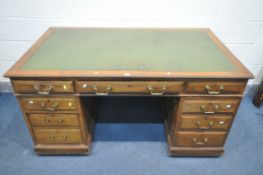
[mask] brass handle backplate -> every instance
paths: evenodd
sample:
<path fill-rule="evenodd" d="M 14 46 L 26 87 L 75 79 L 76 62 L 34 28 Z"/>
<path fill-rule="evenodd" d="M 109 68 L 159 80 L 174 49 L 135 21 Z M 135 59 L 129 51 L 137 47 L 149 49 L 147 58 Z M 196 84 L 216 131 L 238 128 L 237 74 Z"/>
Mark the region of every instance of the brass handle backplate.
<path fill-rule="evenodd" d="M 59 103 L 57 102 L 53 102 L 51 106 L 49 106 L 51 107 L 47 106 L 45 102 L 41 102 L 40 104 L 42 108 L 45 108 L 43 109 L 52 111 L 56 110 L 56 109 L 59 105 Z"/>
<path fill-rule="evenodd" d="M 208 138 L 207 137 L 202 140 L 204 141 L 199 141 L 195 138 L 192 138 L 192 140 L 193 144 L 199 146 L 203 146 L 207 144 L 208 142 Z"/>
<path fill-rule="evenodd" d="M 147 88 L 151 95 L 157 95 L 155 96 L 160 95 L 164 95 L 166 88 L 165 86 L 162 87 L 160 92 L 155 92 L 154 88 L 152 86 L 148 86 L 148 88 Z"/>
<path fill-rule="evenodd" d="M 213 110 L 212 111 L 208 111 L 209 107 L 207 107 L 207 105 L 201 105 L 200 108 L 201 111 L 205 113 L 203 114 L 215 114 L 216 112 L 220 107 L 218 104 L 210 104 L 212 103 L 208 104 L 210 107 L 212 105 Z"/>
<path fill-rule="evenodd" d="M 52 90 L 52 86 L 50 84 L 48 87 L 46 91 L 41 90 L 43 91 L 39 90 L 41 89 L 41 86 L 39 85 L 34 85 L 34 89 L 36 90 L 38 94 L 42 95 L 46 95 L 50 94 Z"/>
<path fill-rule="evenodd" d="M 211 128 L 214 124 L 214 122 L 213 121 L 209 121 L 207 125 L 208 126 L 201 126 L 201 122 L 199 120 L 195 122 L 197 128 L 199 129 L 206 130 Z"/>
<path fill-rule="evenodd" d="M 208 94 L 212 95 L 216 95 L 220 94 L 223 90 L 224 89 L 224 85 L 220 85 L 218 89 L 218 91 L 212 91 L 210 86 L 209 85 L 205 85 L 205 88 Z"/>
<path fill-rule="evenodd" d="M 105 92 L 99 92 L 98 87 L 97 89 L 96 85 L 93 85 L 93 89 L 96 95 L 109 95 L 110 92 L 112 88 L 110 87 L 112 86 L 108 86 L 105 88 Z"/>

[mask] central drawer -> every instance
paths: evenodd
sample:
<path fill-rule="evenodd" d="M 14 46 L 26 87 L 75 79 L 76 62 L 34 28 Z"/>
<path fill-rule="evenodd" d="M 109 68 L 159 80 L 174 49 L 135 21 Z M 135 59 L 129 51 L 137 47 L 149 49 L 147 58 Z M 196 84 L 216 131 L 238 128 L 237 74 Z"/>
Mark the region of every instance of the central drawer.
<path fill-rule="evenodd" d="M 74 127 L 79 126 L 79 122 L 78 115 L 76 114 L 27 114 L 28 119 L 30 123 L 33 127 L 46 127 L 55 126 L 59 127 L 61 126 L 66 127 L 66 126 L 70 127 Z"/>
<path fill-rule="evenodd" d="M 77 144 L 81 143 L 81 134 L 79 129 L 41 129 L 35 128 L 37 129 L 33 129 L 33 132 L 37 143 L 42 144 Z"/>
<path fill-rule="evenodd" d="M 155 95 L 176 94 L 182 92 L 183 88 L 183 82 L 181 81 L 175 81 L 167 82 L 159 81 L 161 82 L 155 81 L 77 81 L 76 84 L 76 91 L 79 93 L 89 93 L 93 94 L 102 95 L 126 93 L 144 94 Z"/>
<path fill-rule="evenodd" d="M 22 107 L 26 110 L 41 110 L 48 111 L 65 110 L 75 110 L 77 109 L 77 105 L 76 98 L 72 97 L 22 97 L 21 99 L 21 103 Z"/>

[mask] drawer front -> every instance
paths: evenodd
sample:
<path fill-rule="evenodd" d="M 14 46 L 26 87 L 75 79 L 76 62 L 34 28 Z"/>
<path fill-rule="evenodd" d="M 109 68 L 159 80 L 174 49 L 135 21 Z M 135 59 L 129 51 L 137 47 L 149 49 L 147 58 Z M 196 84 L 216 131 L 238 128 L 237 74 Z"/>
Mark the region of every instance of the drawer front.
<path fill-rule="evenodd" d="M 50 98 L 42 97 L 29 98 L 25 97 L 27 98 L 21 98 L 21 102 L 24 109 L 29 110 L 42 110 L 47 111 L 66 110 L 76 110 L 77 108 L 76 98 L 66 98 L 58 97 L 60 98 L 54 97 L 48 97 Z"/>
<path fill-rule="evenodd" d="M 37 143 L 42 144 L 77 144 L 81 143 L 81 134 L 79 129 L 33 129 L 34 135 L 37 142 Z"/>
<path fill-rule="evenodd" d="M 189 93 L 208 94 L 213 95 L 228 94 L 242 94 L 246 85 L 246 82 L 208 82 L 210 81 L 204 82 L 190 82 L 192 81 L 188 82 L 185 89 L 185 93 Z"/>
<path fill-rule="evenodd" d="M 46 95 L 54 93 L 72 93 L 74 92 L 73 88 L 73 84 L 72 81 L 22 81 L 14 80 L 16 81 L 12 81 L 13 87 L 15 92 L 18 93 L 33 94 L 37 94 Z"/>
<path fill-rule="evenodd" d="M 76 114 L 27 114 L 28 119 L 30 123 L 33 127 L 37 127 L 56 126 L 60 126 L 67 127 L 65 126 L 74 127 L 79 126 L 79 124 L 78 115 Z"/>
<path fill-rule="evenodd" d="M 184 100 L 183 103 L 181 112 L 184 113 L 202 113 L 206 114 L 225 113 L 234 113 L 238 107 L 240 100 L 238 99 L 219 99 L 221 100 L 213 99 L 207 99 L 203 100 L 195 99 L 191 99 L 187 100 Z"/>
<path fill-rule="evenodd" d="M 179 82 L 157 82 L 149 81 L 151 82 L 139 81 L 128 82 L 126 81 L 77 81 L 76 84 L 76 91 L 79 93 L 88 93 L 100 95 L 116 94 L 121 93 L 134 93 L 154 95 L 161 95 L 179 93 L 183 90 L 183 82 L 177 81 Z"/>
<path fill-rule="evenodd" d="M 232 116 L 230 115 L 214 115 L 210 116 L 200 115 L 181 115 L 179 121 L 179 128 L 181 129 L 185 129 L 185 130 L 189 129 L 194 130 L 192 129 L 201 130 L 228 130 L 229 126 L 230 127 L 232 120 Z"/>
<path fill-rule="evenodd" d="M 225 141 L 226 135 L 227 135 L 226 132 L 177 132 L 176 135 L 176 144 L 177 146 L 196 147 L 214 147 L 223 146 Z"/>

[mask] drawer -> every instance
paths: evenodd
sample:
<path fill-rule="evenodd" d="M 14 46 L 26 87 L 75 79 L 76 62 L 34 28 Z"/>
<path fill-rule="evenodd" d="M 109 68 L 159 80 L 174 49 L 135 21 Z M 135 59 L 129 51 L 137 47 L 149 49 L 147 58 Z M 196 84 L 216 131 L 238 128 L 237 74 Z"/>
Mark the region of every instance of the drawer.
<path fill-rule="evenodd" d="M 77 81 L 76 84 L 76 91 L 80 93 L 88 93 L 100 95 L 116 94 L 121 93 L 128 93 L 156 95 L 160 95 L 171 94 L 180 93 L 183 89 L 183 82 L 179 81 L 173 82 L 159 82 L 151 81 L 147 82 L 143 81 Z"/>
<path fill-rule="evenodd" d="M 26 98 L 21 98 L 21 103 L 24 109 L 29 110 L 43 110 L 47 111 L 66 110 L 76 110 L 77 108 L 77 103 L 75 98 L 71 98 L 55 97 L 48 97 L 50 98 L 42 97 L 34 97 L 30 98 L 28 97 L 24 97 Z"/>
<path fill-rule="evenodd" d="M 206 114 L 225 113 L 235 113 L 235 112 L 239 105 L 240 99 L 229 99 L 225 98 L 227 99 L 191 99 L 183 100 L 183 102 L 181 112 L 184 113 L 202 113 Z"/>
<path fill-rule="evenodd" d="M 211 116 L 205 115 L 181 115 L 179 121 L 179 128 L 187 130 L 188 129 L 207 130 L 228 130 L 229 126 L 230 127 L 232 120 L 232 116 L 230 115 L 209 115 Z"/>
<path fill-rule="evenodd" d="M 45 95 L 55 93 L 72 93 L 74 92 L 73 88 L 73 84 L 72 81 L 22 81 L 14 80 L 16 81 L 12 81 L 13 87 L 15 92 L 17 93 L 34 94 L 38 94 Z"/>
<path fill-rule="evenodd" d="M 38 127 L 44 126 L 42 127 L 49 126 L 62 126 L 64 127 L 69 126 L 74 127 L 79 126 L 79 122 L 78 115 L 76 114 L 27 114 L 28 119 L 30 123 L 33 127 L 40 126 Z"/>
<path fill-rule="evenodd" d="M 79 129 L 39 129 L 35 128 L 37 129 L 33 129 L 33 132 L 36 140 L 38 144 L 77 144 L 81 143 L 81 134 Z"/>
<path fill-rule="evenodd" d="M 228 94 L 242 94 L 246 85 L 246 82 L 216 82 L 208 81 L 202 82 L 204 81 L 199 82 L 191 81 L 186 83 L 185 93 L 189 93 L 208 94 L 213 95 Z"/>
<path fill-rule="evenodd" d="M 227 133 L 225 132 L 177 132 L 176 135 L 176 144 L 177 146 L 196 147 L 214 147 L 223 146 L 224 144 Z"/>

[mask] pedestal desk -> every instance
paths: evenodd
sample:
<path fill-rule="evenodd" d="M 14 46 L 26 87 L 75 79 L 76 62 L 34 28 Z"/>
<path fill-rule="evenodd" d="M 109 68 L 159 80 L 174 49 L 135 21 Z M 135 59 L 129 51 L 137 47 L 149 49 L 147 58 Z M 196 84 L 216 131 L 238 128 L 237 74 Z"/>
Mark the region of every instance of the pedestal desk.
<path fill-rule="evenodd" d="M 93 28 L 50 28 L 43 35 L 4 75 L 11 80 L 13 88 L 21 107 L 25 121 L 34 143 L 36 153 L 43 154 L 84 154 L 90 151 L 92 139 L 92 129 L 93 119 L 96 114 L 92 97 L 99 96 L 149 96 L 160 97 L 163 108 L 163 119 L 166 133 L 169 155 L 182 156 L 220 156 L 224 151 L 224 145 L 239 106 L 245 88 L 249 78 L 253 78 L 252 74 L 248 71 L 209 29 L 183 29 Z"/>

